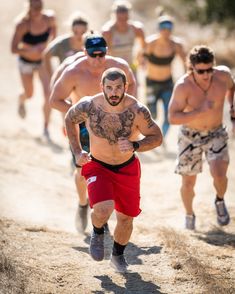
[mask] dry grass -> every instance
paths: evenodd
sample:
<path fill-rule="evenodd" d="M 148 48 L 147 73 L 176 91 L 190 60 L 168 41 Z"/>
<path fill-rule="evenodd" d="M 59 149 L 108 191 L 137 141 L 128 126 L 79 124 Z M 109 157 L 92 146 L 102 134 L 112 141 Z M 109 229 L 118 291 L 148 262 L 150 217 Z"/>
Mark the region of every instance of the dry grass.
<path fill-rule="evenodd" d="M 0 282 L 1 288 L 0 293 L 15 294 L 22 294 L 26 293 L 25 290 L 25 282 L 26 280 L 23 274 L 22 276 L 19 271 L 19 267 L 16 271 L 16 268 L 14 264 L 10 259 L 9 257 L 5 255 L 3 251 L 1 249 L 0 256 Z"/>
<path fill-rule="evenodd" d="M 203 252 L 197 245 L 193 244 L 192 239 L 186 235 L 169 228 L 163 228 L 160 230 L 160 234 L 164 241 L 164 243 L 171 256 L 172 262 L 171 266 L 175 269 L 184 271 L 184 274 L 190 275 L 190 276 L 196 283 L 202 287 L 203 293 L 214 294 L 232 294 L 235 290 L 234 285 L 229 284 L 229 276 L 212 265 L 209 257 L 205 258 L 198 254 Z"/>

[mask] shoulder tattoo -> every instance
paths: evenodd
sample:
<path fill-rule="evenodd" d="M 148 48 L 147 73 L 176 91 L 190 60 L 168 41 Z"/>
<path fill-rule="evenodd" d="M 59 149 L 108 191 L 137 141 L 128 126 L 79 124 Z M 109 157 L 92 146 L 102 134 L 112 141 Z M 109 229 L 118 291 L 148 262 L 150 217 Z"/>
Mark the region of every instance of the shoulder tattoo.
<path fill-rule="evenodd" d="M 73 106 L 72 107 L 69 112 L 69 116 L 71 120 L 74 124 L 79 124 L 82 122 L 86 121 L 86 120 L 92 112 L 92 108 L 93 110 L 94 108 L 93 102 L 88 101 L 84 101 L 80 103 L 78 103 Z"/>

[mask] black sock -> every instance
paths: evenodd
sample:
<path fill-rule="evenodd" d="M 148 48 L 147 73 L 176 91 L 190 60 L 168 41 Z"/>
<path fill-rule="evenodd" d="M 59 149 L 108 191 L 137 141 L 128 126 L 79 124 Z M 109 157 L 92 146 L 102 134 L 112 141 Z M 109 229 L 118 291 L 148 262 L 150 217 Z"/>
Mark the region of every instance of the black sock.
<path fill-rule="evenodd" d="M 126 245 L 122 245 L 114 241 L 112 253 L 112 255 L 116 256 L 123 255 Z"/>
<path fill-rule="evenodd" d="M 88 203 L 84 205 L 79 204 L 79 207 L 82 208 L 87 208 L 88 204 Z"/>
<path fill-rule="evenodd" d="M 215 202 L 222 201 L 225 199 L 218 197 L 218 195 L 216 195 L 216 199 Z"/>
<path fill-rule="evenodd" d="M 99 234 L 104 234 L 104 227 L 103 226 L 100 228 L 98 228 L 93 225 L 93 229 L 96 234 L 101 235 Z"/>

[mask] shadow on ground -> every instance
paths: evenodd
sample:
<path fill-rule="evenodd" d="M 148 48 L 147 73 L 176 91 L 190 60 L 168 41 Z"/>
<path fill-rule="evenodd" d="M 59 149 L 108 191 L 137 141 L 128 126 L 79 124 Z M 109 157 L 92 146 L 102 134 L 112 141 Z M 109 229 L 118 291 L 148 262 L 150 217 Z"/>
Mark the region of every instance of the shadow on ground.
<path fill-rule="evenodd" d="M 201 240 L 209 244 L 217 246 L 231 246 L 235 248 L 235 234 L 229 233 L 218 227 L 214 227 L 213 229 L 207 232 L 203 232 L 196 235 L 197 239 Z"/>
<path fill-rule="evenodd" d="M 126 279 L 125 286 L 120 286 L 113 282 L 111 278 L 109 276 L 105 275 L 100 276 L 96 276 L 94 277 L 101 281 L 101 287 L 105 290 L 103 291 L 94 291 L 91 293 L 100 294 L 104 294 L 110 291 L 112 291 L 112 293 L 119 294 L 127 293 L 144 294 L 148 294 L 152 293 L 159 294 L 164 294 L 164 293 L 160 291 L 160 287 L 149 281 L 144 281 L 139 273 L 127 273 L 122 276 Z"/>

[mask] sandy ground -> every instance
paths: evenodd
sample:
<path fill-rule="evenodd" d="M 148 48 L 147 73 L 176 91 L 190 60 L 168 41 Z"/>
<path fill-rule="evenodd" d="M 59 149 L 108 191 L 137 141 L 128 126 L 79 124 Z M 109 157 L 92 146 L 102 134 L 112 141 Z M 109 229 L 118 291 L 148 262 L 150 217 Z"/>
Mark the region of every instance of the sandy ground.
<path fill-rule="evenodd" d="M 114 273 L 108 262 L 113 239 L 107 235 L 105 260 L 99 263 L 94 262 L 88 254 L 90 223 L 85 236 L 77 233 L 74 226 L 74 218 L 77 206 L 76 192 L 74 187 L 67 142 L 61 132 L 61 117 L 55 110 L 52 115 L 51 134 L 52 142 L 46 142 L 42 137 L 42 92 L 37 82 L 34 97 L 27 105 L 28 113 L 25 122 L 19 119 L 16 112 L 18 91 L 20 86 L 15 59 L 9 52 L 9 44 L 13 29 L 13 19 L 21 10 L 22 0 L 0 2 L 0 9 L 2 13 L 0 30 L 2 46 L 0 79 L 1 83 L 0 106 L 1 111 L 0 126 L 0 276 L 0 294 L 15 293 L 59 293 L 63 294 L 82 293 L 141 293 L 235 293 L 235 262 L 234 258 L 235 236 L 235 176 L 234 163 L 235 159 L 234 140 L 229 141 L 231 161 L 228 172 L 229 183 L 226 200 L 231 216 L 231 223 L 225 228 L 217 227 L 214 205 L 214 191 L 206 162 L 203 173 L 198 177 L 196 189 L 195 209 L 197 217 L 197 232 L 188 232 L 184 230 L 184 213 L 179 193 L 180 177 L 173 173 L 176 153 L 177 127 L 172 127 L 166 140 L 167 150 L 161 148 L 139 155 L 142 165 L 141 207 L 143 213 L 134 221 L 134 231 L 126 252 L 131 272 L 124 275 Z M 51 0 L 46 4 L 56 10 L 59 20 L 64 20 L 81 1 L 62 1 L 58 4 Z M 100 26 L 102 19 L 93 17 L 95 13 L 92 5 L 97 5 L 98 1 L 88 1 L 85 12 L 89 12 L 95 26 Z M 111 217 L 110 223 L 111 233 L 115 224 L 115 216 Z M 107 11 L 103 10 L 100 17 L 107 17 Z M 226 117 L 224 122 L 230 127 Z M 60 31 L 64 29 L 61 24 Z"/>

